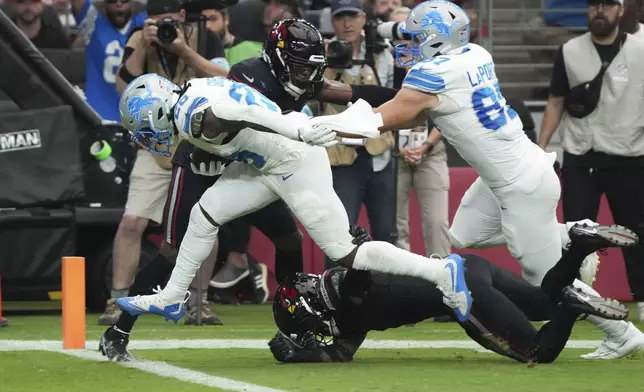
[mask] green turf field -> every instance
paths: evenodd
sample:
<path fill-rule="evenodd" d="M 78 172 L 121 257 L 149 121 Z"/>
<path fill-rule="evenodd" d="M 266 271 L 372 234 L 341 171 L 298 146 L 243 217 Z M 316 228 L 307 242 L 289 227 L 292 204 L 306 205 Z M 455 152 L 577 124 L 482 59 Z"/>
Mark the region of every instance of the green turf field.
<path fill-rule="evenodd" d="M 140 319 L 131 338 L 131 349 L 137 361 L 126 366 L 105 362 L 96 351 L 97 341 L 105 328 L 95 324 L 98 315 L 89 315 L 87 319 L 88 350 L 61 352 L 61 320 L 59 316 L 9 316 L 10 328 L 0 328 L 0 391 L 15 392 L 112 392 L 215 391 L 228 390 L 252 392 L 378 391 L 521 392 L 565 391 L 570 392 L 599 392 L 621 390 L 644 390 L 644 353 L 638 353 L 624 359 L 609 361 L 591 361 L 580 359 L 579 355 L 590 351 L 603 336 L 586 322 L 579 322 L 569 343 L 573 348 L 567 348 L 555 364 L 530 367 L 476 348 L 455 323 L 436 323 L 429 321 L 413 326 L 369 335 L 368 348 L 361 349 L 352 363 L 284 365 L 276 363 L 265 344 L 275 333 L 270 306 L 219 306 L 216 310 L 226 325 L 200 327 L 169 324 L 154 316 L 145 316 Z"/>

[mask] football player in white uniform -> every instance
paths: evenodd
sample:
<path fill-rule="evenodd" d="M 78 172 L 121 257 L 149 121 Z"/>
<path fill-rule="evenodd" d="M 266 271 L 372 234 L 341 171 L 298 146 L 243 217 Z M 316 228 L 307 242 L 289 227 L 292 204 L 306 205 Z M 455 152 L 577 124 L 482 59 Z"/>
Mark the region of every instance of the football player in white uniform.
<path fill-rule="evenodd" d="M 131 314 L 154 313 L 177 322 L 183 314 L 186 291 L 197 270 L 212 248 L 220 225 L 266 206 L 279 198 L 283 199 L 326 255 L 346 267 L 420 277 L 436 284 L 443 291 L 445 304 L 453 309 L 460 321 L 468 319 L 472 299 L 465 283 L 463 261 L 458 255 L 428 259 L 383 242 L 371 242 L 356 246 L 349 231 L 349 221 L 343 206 L 333 189 L 331 172 L 326 150 L 321 147 L 335 144 L 336 133 L 325 127 L 312 127 L 308 116 L 295 112 L 283 115 L 278 105 L 247 85 L 223 78 L 193 79 L 183 89 L 156 75 L 147 74 L 137 78 L 126 88 L 121 99 L 120 110 L 123 125 L 131 132 L 136 142 L 153 152 L 164 154 L 175 139 L 186 139 L 202 150 L 232 160 L 226 167 L 220 179 L 204 193 L 191 212 L 189 226 L 183 240 L 171 278 L 165 288 L 153 295 L 121 298 L 116 305 Z M 378 128 L 382 123 L 366 102 L 360 101 L 343 114 L 328 117 L 329 121 L 349 122 L 354 131 L 364 130 L 363 135 L 379 136 Z"/>
<path fill-rule="evenodd" d="M 558 224 L 555 211 L 560 195 L 560 181 L 552 167 L 557 155 L 546 153 L 528 139 L 523 130 L 523 125 L 515 111 L 508 106 L 500 90 L 492 57 L 484 48 L 470 42 L 470 19 L 460 7 L 449 1 L 435 0 L 417 4 L 403 24 L 378 30 L 398 30 L 411 39 L 409 44 L 396 45 L 396 55 L 402 66 L 413 66 L 404 79 L 402 88 L 394 98 L 376 109 L 384 124 L 380 131 L 409 127 L 429 115 L 443 136 L 478 173 L 479 177 L 464 195 L 450 229 L 451 243 L 458 248 L 488 247 L 506 244 L 512 254 L 520 263 L 526 280 L 535 285 L 539 285 L 553 298 L 557 293 L 548 293 L 551 283 L 543 278 L 562 256 L 562 249 L 569 244 L 568 230 L 572 224 Z M 622 356 L 644 344 L 644 335 L 629 322 L 587 318 L 608 334 L 598 351 L 587 358 L 608 358 Z M 593 222 L 587 221 L 585 231 L 599 237 L 610 234 Z M 598 295 L 592 288 L 580 281 L 576 281 L 576 286 L 589 293 Z M 324 123 L 324 119 L 316 118 L 313 123 Z M 339 123 L 335 130 L 344 130 Z"/>

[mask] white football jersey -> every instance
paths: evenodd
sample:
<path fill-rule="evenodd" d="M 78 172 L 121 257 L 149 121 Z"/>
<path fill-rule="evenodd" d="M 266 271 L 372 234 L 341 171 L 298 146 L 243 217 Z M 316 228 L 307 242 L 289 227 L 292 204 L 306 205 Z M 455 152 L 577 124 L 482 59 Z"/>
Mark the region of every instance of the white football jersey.
<path fill-rule="evenodd" d="M 438 107 L 428 113 L 441 133 L 491 188 L 506 186 L 516 181 L 533 163 L 533 158 L 541 151 L 539 147 L 530 141 L 523 130 L 523 125 L 516 112 L 508 106 L 500 90 L 492 57 L 484 48 L 474 44 L 469 44 L 454 54 L 439 56 L 418 63 L 407 73 L 402 87 L 437 95 L 439 102 Z"/>
<path fill-rule="evenodd" d="M 200 149 L 225 158 L 251 164 L 264 173 L 283 174 L 291 172 L 299 163 L 309 145 L 290 139 L 279 134 L 256 130 L 252 128 L 255 123 L 255 128 L 265 128 L 273 130 L 277 127 L 297 127 L 298 121 L 308 121 L 308 117 L 301 113 L 282 114 L 279 106 L 251 87 L 222 77 L 191 79 L 189 87 L 174 106 L 174 118 L 180 139 L 185 139 Z M 224 132 L 210 141 L 194 138 L 190 130 L 192 116 L 210 108 L 217 118 L 234 122 L 243 122 L 248 126 L 234 135 Z"/>

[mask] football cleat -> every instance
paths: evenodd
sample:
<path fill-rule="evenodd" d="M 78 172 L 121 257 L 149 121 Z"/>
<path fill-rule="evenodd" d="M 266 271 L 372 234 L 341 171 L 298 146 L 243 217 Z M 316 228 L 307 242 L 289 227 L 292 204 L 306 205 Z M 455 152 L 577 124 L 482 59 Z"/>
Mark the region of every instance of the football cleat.
<path fill-rule="evenodd" d="M 605 319 L 620 320 L 627 319 L 629 312 L 627 308 L 614 299 L 604 298 L 586 293 L 580 289 L 571 285 L 563 288 L 563 296 L 562 303 L 581 314 L 588 314 L 597 316 Z"/>
<path fill-rule="evenodd" d="M 468 318 L 471 310 L 472 302 L 472 298 L 465 280 L 465 269 L 463 260 L 458 254 L 452 254 L 443 259 L 433 254 L 430 258 L 441 260 L 446 263 L 444 268 L 445 276 L 440 282 L 436 282 L 438 288 L 443 294 L 443 302 L 448 306 L 453 309 L 456 317 L 459 322 L 465 322 Z"/>
<path fill-rule="evenodd" d="M 185 300 L 171 302 L 164 298 L 159 294 L 162 290 L 158 287 L 152 291 L 156 294 L 141 296 L 119 298 L 116 302 L 117 306 L 122 310 L 127 312 L 131 315 L 136 316 L 143 314 L 156 314 L 162 316 L 166 321 L 171 320 L 176 324 L 181 319 L 185 313 L 185 304 L 189 296 L 189 291 Z"/>
<path fill-rule="evenodd" d="M 569 235 L 571 243 L 585 247 L 592 251 L 600 250 L 611 247 L 625 247 L 634 246 L 639 243 L 639 238 L 636 233 L 623 226 L 617 225 L 600 225 L 592 226 L 585 223 L 579 224 L 579 223 L 572 226 L 569 231 Z"/>
<path fill-rule="evenodd" d="M 99 351 L 111 361 L 120 362 L 126 362 L 134 360 L 134 358 L 127 349 L 127 346 L 129 342 L 129 338 L 127 334 L 114 331 L 113 327 L 110 327 L 102 336 L 99 343 Z M 117 339 L 113 337 L 117 335 Z"/>
<path fill-rule="evenodd" d="M 606 337 L 594 352 L 587 354 L 581 355 L 581 358 L 594 360 L 599 359 L 607 360 L 621 358 L 639 350 L 644 350 L 644 334 L 629 321 L 626 330 L 618 336 L 608 335 Z"/>
<path fill-rule="evenodd" d="M 596 279 L 597 272 L 599 271 L 600 259 L 598 252 L 593 252 L 585 258 L 579 271 L 580 279 L 582 281 L 586 284 L 591 287 Z"/>

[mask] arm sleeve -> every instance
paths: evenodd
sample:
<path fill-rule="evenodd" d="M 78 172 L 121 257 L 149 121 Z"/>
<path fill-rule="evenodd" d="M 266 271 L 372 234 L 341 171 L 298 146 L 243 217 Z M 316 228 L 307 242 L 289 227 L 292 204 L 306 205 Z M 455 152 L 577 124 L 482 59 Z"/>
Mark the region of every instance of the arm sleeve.
<path fill-rule="evenodd" d="M 374 85 L 350 85 L 352 90 L 351 102 L 354 103 L 360 99 L 362 99 L 369 103 L 373 107 L 377 107 L 387 102 L 395 97 L 399 90 L 391 88 Z"/>
<path fill-rule="evenodd" d="M 232 105 L 225 105 L 225 108 L 220 105 L 212 105 L 211 109 L 215 117 L 230 122 L 238 122 L 245 126 L 259 131 L 277 133 L 290 139 L 299 140 L 299 128 L 308 122 L 308 116 L 299 112 L 293 112 L 283 115 L 280 110 L 276 111 L 257 105 L 253 105 L 234 104 Z"/>
<path fill-rule="evenodd" d="M 558 51 L 554 61 L 550 83 L 550 88 L 549 90 L 550 94 L 556 97 L 561 97 L 567 95 L 570 89 L 569 82 L 567 75 L 564 59 L 563 52 L 563 46 L 561 46 Z"/>

